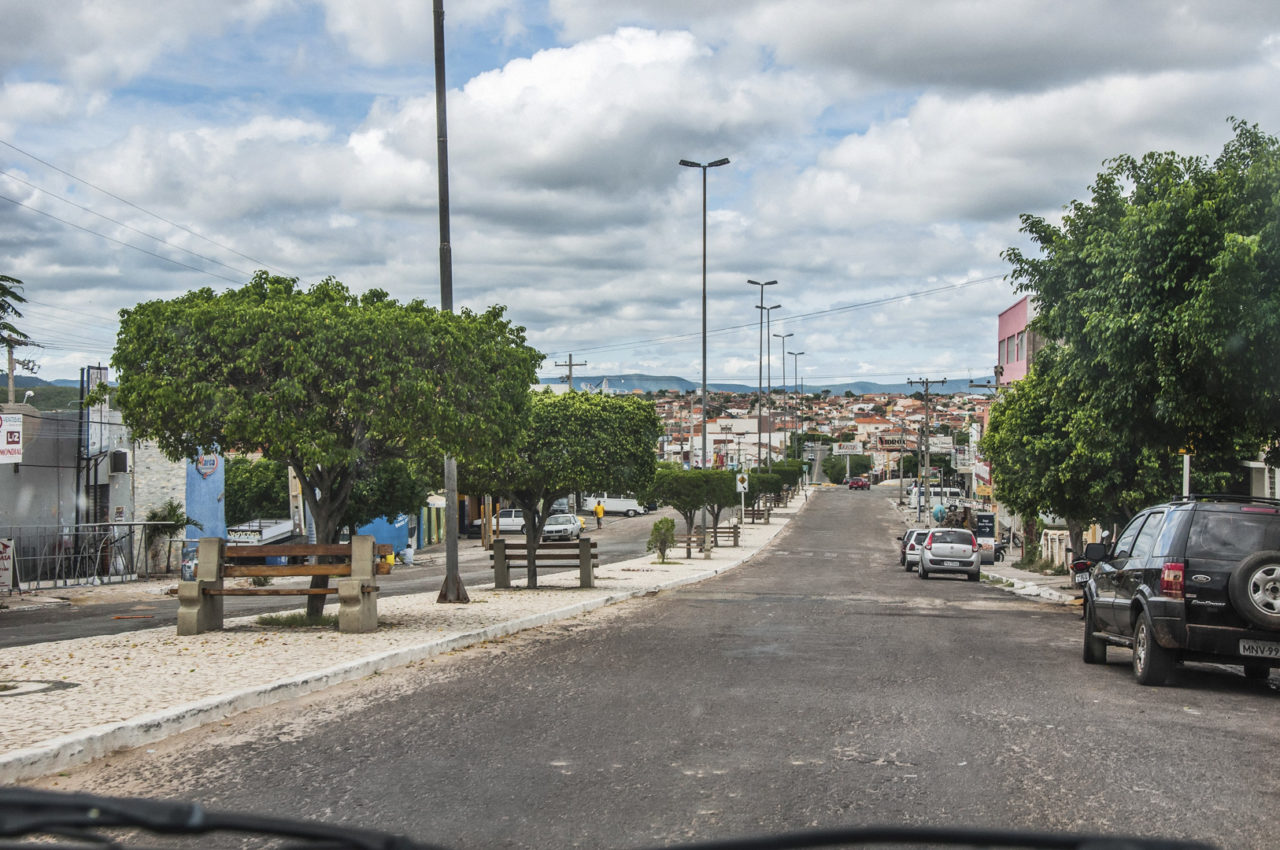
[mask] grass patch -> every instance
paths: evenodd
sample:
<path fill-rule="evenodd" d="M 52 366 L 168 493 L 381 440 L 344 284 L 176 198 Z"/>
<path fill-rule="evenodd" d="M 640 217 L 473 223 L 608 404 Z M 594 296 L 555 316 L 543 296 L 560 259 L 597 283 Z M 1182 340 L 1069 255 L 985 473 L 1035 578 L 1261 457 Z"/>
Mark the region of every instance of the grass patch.
<path fill-rule="evenodd" d="M 293 612 L 295 613 L 261 615 L 256 620 L 257 625 L 284 628 L 321 628 L 336 629 L 338 622 L 337 614 L 323 614 L 318 617 L 309 617 L 305 613 Z"/>
<path fill-rule="evenodd" d="M 5 682 L 0 684 L 0 692 L 14 690 L 19 686 L 12 683 Z"/>

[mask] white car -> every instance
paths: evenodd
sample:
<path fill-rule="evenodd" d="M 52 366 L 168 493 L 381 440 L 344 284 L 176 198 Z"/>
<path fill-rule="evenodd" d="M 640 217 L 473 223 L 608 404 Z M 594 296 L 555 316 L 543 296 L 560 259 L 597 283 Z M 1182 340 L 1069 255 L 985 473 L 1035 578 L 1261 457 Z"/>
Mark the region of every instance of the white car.
<path fill-rule="evenodd" d="M 579 538 L 582 526 L 577 517 L 570 514 L 558 514 L 548 517 L 543 529 L 542 536 L 543 541 L 556 540 L 574 540 Z"/>
<path fill-rule="evenodd" d="M 502 509 L 497 512 L 496 523 L 497 531 L 501 534 L 523 534 L 525 530 L 525 524 L 522 509 Z M 481 519 L 476 519 L 471 523 L 470 537 L 480 537 L 485 521 Z M 494 519 L 490 517 L 489 522 L 490 530 L 494 529 Z"/>
<path fill-rule="evenodd" d="M 980 549 L 975 536 L 971 531 L 961 528 L 935 528 L 928 531 L 919 554 L 918 574 L 921 579 L 927 579 L 933 572 L 964 572 L 969 581 L 978 581 L 980 577 Z"/>

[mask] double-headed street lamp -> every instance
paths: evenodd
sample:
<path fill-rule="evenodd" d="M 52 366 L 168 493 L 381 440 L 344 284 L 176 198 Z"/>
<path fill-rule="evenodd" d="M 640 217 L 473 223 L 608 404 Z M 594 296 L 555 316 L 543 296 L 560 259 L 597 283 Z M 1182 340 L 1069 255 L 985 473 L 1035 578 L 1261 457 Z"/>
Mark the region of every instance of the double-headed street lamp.
<path fill-rule="evenodd" d="M 771 376 L 771 312 L 781 307 L 780 303 L 766 307 L 759 307 L 766 322 L 766 338 L 767 388 L 766 398 L 769 402 L 771 434 L 773 426 L 772 416 L 773 408 L 771 395 L 772 391 Z M 771 461 L 772 449 L 770 440 L 769 468 L 771 471 Z M 758 464 L 760 459 L 758 454 Z"/>
<path fill-rule="evenodd" d="M 764 295 L 766 286 L 778 284 L 776 280 L 761 282 L 753 280 L 748 280 L 748 284 L 760 287 L 760 305 L 756 308 L 760 311 L 759 330 L 758 382 L 757 403 L 757 432 L 758 436 L 757 453 L 757 465 L 759 467 L 762 453 L 763 396 L 763 364 L 765 340 L 765 331 L 764 327 L 765 315 Z"/>
<path fill-rule="evenodd" d="M 793 383 L 799 384 L 800 380 L 798 374 L 798 356 L 805 354 L 803 351 L 795 352 L 786 351 L 786 354 L 793 356 Z M 799 405 L 803 399 L 802 391 L 798 396 L 798 402 L 796 406 L 797 414 L 797 433 L 799 429 Z M 797 459 L 800 459 L 799 449 L 797 449 Z"/>
<path fill-rule="evenodd" d="M 700 465 L 705 468 L 707 455 L 707 280 L 706 272 L 707 238 L 707 190 L 706 175 L 707 169 L 729 164 L 729 158 L 723 158 L 704 164 L 682 159 L 678 163 L 683 166 L 701 169 L 702 175 L 702 331 L 702 402 L 701 425 L 702 429 L 701 452 L 702 457 Z M 706 511 L 705 505 L 702 511 L 702 522 L 704 538 L 704 558 L 710 558 Z"/>
<path fill-rule="evenodd" d="M 786 425 L 786 402 L 787 396 L 785 374 L 785 353 L 786 339 L 794 335 L 793 333 L 788 333 L 784 334 L 773 334 L 772 336 L 781 339 L 782 350 L 784 355 L 782 359 L 783 371 L 782 375 L 783 409 L 784 454 L 784 461 L 789 455 L 789 440 Z"/>

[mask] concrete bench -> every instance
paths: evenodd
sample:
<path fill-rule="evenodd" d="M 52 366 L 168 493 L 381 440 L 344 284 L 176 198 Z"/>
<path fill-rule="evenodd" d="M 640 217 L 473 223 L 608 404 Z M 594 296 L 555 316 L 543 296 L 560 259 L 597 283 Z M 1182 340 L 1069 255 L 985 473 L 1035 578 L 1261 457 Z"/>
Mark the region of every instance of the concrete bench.
<path fill-rule="evenodd" d="M 500 538 L 494 540 L 491 560 L 494 571 L 496 588 L 511 588 L 510 569 L 525 567 L 528 571 L 528 588 L 537 587 L 536 569 L 565 568 L 577 567 L 579 571 L 579 586 L 585 588 L 595 587 L 594 570 L 599 564 L 596 542 L 588 537 L 581 537 L 578 541 L 542 542 L 535 547 L 535 569 L 529 569 L 528 548 L 526 542 Z"/>
<path fill-rule="evenodd" d="M 178 635 L 194 635 L 223 628 L 223 598 L 227 596 L 292 596 L 337 595 L 339 601 L 338 624 L 340 632 L 354 633 L 374 631 L 377 627 L 377 588 L 375 576 L 390 573 L 390 564 L 382 560 L 391 553 L 391 545 L 376 545 L 372 536 L 361 535 L 353 538 L 349 544 L 281 544 L 228 546 L 223 538 L 203 538 L 199 540 L 194 580 L 179 582 Z M 336 587 L 225 587 L 224 580 L 230 578 L 316 577 L 325 576 L 337 579 Z M 282 558 L 286 563 L 274 563 Z"/>

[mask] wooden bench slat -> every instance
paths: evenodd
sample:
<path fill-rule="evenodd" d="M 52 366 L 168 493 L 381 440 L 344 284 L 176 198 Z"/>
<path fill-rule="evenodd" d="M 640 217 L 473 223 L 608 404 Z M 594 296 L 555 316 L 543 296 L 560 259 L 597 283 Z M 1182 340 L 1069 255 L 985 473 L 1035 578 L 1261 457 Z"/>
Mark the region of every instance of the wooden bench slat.
<path fill-rule="evenodd" d="M 329 595 L 338 593 L 337 588 L 276 588 L 264 587 L 262 588 L 204 588 L 203 592 L 207 595 L 220 596 L 254 596 L 277 595 Z"/>
<path fill-rule="evenodd" d="M 225 564 L 223 570 L 223 575 L 227 577 L 260 577 L 315 576 L 324 575 L 342 577 L 351 576 L 351 563 L 344 564 L 320 564 L 282 565 L 260 564 Z"/>
<path fill-rule="evenodd" d="M 226 558 L 251 557 L 255 558 L 276 557 L 345 556 L 349 556 L 351 552 L 351 544 L 310 544 L 297 543 L 293 544 L 238 544 L 228 545 L 226 549 Z M 389 544 L 375 544 L 374 549 L 376 555 L 384 556 L 393 554 L 393 546 Z"/>

